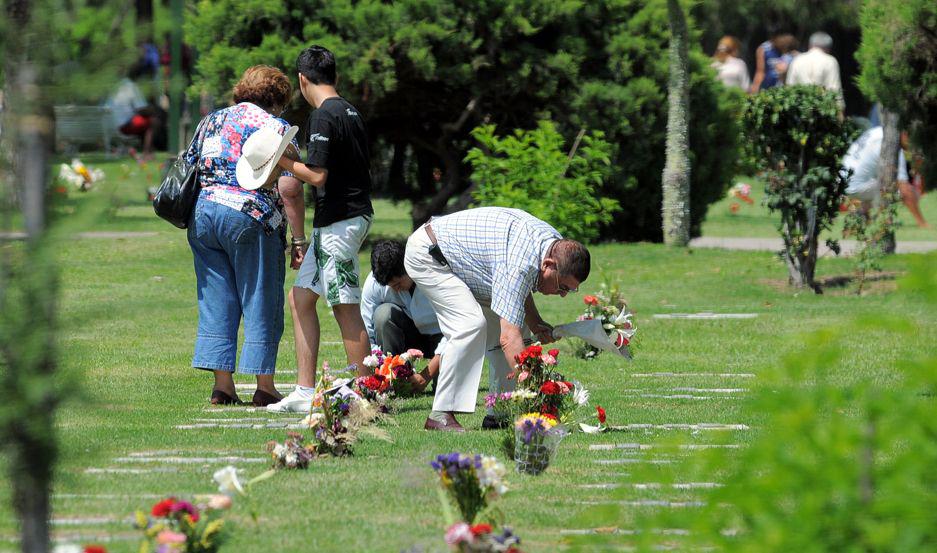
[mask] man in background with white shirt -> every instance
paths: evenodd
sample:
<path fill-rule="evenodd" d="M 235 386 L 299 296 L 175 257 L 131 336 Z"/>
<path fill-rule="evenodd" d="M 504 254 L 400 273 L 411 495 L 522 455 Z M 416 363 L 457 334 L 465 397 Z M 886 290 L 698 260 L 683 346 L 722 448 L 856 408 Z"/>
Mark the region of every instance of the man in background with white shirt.
<path fill-rule="evenodd" d="M 844 109 L 839 63 L 830 53 L 832 49 L 833 41 L 829 34 L 822 32 L 816 32 L 811 35 L 809 41 L 809 51 L 794 58 L 787 73 L 786 85 L 817 85 L 829 90 L 837 92 L 840 109 Z"/>
<path fill-rule="evenodd" d="M 845 193 L 851 197 L 862 201 L 864 212 L 868 213 L 873 203 L 878 202 L 881 194 L 879 175 L 880 160 L 883 137 L 883 127 L 877 126 L 866 131 L 851 145 L 843 159 L 843 171 L 851 171 Z M 900 137 L 902 150 L 899 150 L 898 169 L 896 177 L 898 190 L 904 203 L 911 213 L 920 228 L 929 228 L 920 210 L 918 192 L 910 183 L 903 149 L 909 147 L 908 132 L 902 132 Z"/>

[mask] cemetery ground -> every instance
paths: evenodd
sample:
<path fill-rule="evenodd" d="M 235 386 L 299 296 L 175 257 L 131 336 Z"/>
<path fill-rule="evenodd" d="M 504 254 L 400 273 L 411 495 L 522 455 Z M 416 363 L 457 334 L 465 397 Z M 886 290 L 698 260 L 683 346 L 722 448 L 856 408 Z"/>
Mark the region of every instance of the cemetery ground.
<path fill-rule="evenodd" d="M 833 383 L 894 380 L 897 361 L 931 352 L 937 339 L 937 312 L 897 291 L 894 278 L 881 279 L 860 298 L 848 286 L 830 287 L 823 296 L 784 287 L 785 267 L 768 252 L 669 249 L 658 244 L 604 244 L 593 247 L 593 272 L 578 295 L 536 298 L 547 321 L 571 322 L 583 311 L 582 295 L 597 292 L 602 281 L 619 284 L 635 315 L 638 331 L 633 363 L 604 354 L 592 362 L 575 359 L 571 342 L 559 341 L 561 371 L 590 390 L 591 404 L 605 407 L 612 431 L 598 435 L 572 434 L 563 442 L 554 464 L 540 477 L 509 473 L 510 490 L 499 503 L 507 523 L 521 536 L 526 551 L 556 551 L 579 533 L 608 533 L 609 545 L 627 545 L 635 515 L 651 510 L 692 509 L 727 475 L 716 471 L 705 478 L 655 486 L 653 471 L 712 444 L 746 447 L 763 428 L 763 415 L 746 404 L 751 391 L 787 356 L 798 355 L 810 335 L 822 329 L 847 328 L 853 319 L 896 315 L 908 318 L 919 332 L 895 335 L 885 325 L 843 337 L 843 355 L 830 367 Z M 103 207 L 83 231 L 133 232 L 66 240 L 58 250 L 61 283 L 60 320 L 61 380 L 68 392 L 57 423 L 61 452 L 54 488 L 52 529 L 56 542 L 105 543 L 111 552 L 136 552 L 138 533 L 132 529 L 131 514 L 169 495 L 184 498 L 216 492 L 211 473 L 230 463 L 248 480 L 270 467 L 265 442 L 282 439 L 296 415 L 271 415 L 245 407 L 215 408 L 208 404 L 212 376 L 189 368 L 196 326 L 196 298 L 192 260 L 184 233 L 155 218 L 146 197 L 146 187 L 159 181 L 157 167 L 107 162 L 108 183 L 84 195 L 72 189 L 56 210 L 73 218 Z M 257 485 L 226 514 L 234 532 L 224 551 L 302 551 L 444 551 L 445 526 L 429 461 L 439 452 L 498 453 L 499 434 L 480 430 L 487 377 L 482 378 L 478 412 L 460 417 L 468 434 L 425 433 L 421 427 L 432 402 L 429 395 L 400 402 L 392 424 L 385 424 L 393 444 L 363 437 L 350 458 L 314 460 L 307 471 L 282 472 Z M 712 218 L 703 228 L 724 236 L 772 236 L 762 214 L 748 225 L 745 212 L 760 213 L 756 203 L 731 217 L 724 202 L 713 206 Z M 410 229 L 409 206 L 378 201 L 372 236 L 405 236 Z M 6 460 L 0 453 L 0 552 L 17 550 Z M 321 302 L 322 344 L 320 358 L 338 367 L 345 360 L 335 320 Z M 278 359 L 277 380 L 287 392 L 296 375 L 289 311 Z M 850 260 L 826 257 L 818 264 L 820 280 L 851 274 Z M 587 513 L 608 504 L 621 510 L 619 522 L 596 530 Z M 901 254 L 885 260 L 886 273 L 904 273 L 914 256 Z M 749 314 L 749 318 L 655 318 L 659 315 L 700 313 Z M 931 240 L 933 235 L 907 226 L 898 231 L 898 239 Z M 937 197 L 930 193 L 922 203 L 927 219 L 937 223 Z M 242 400 L 251 398 L 252 378 L 238 376 Z M 363 275 L 367 272 L 369 248 L 361 252 Z M 0 248 L 22 248 L 22 243 L 4 242 Z M 286 287 L 296 274 L 288 270 Z"/>

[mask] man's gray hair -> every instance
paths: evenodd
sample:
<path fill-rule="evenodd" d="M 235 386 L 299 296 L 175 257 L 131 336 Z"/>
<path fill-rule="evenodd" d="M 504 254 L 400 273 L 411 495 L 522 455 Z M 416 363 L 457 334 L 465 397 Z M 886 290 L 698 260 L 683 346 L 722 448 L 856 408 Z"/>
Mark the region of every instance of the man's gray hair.
<path fill-rule="evenodd" d="M 825 32 L 820 31 L 812 34 L 809 39 L 809 47 L 811 48 L 818 47 L 828 51 L 832 49 L 833 41 L 832 37 Z"/>

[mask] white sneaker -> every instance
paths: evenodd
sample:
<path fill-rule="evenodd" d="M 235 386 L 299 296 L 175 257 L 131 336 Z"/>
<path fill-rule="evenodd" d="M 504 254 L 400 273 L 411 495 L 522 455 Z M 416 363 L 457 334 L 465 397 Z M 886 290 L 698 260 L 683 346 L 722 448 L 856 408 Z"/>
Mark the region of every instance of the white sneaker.
<path fill-rule="evenodd" d="M 311 406 L 314 395 L 309 392 L 304 392 L 297 389 L 296 388 L 279 402 L 267 405 L 266 410 L 271 413 L 303 413 L 308 414 L 311 410 Z"/>

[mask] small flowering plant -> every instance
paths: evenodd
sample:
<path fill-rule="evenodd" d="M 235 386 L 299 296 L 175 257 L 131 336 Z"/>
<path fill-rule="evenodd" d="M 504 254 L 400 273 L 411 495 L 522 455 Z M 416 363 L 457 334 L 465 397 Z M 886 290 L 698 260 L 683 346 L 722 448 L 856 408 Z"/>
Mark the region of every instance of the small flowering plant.
<path fill-rule="evenodd" d="M 584 312 L 577 320 L 581 321 L 594 320 L 600 320 L 604 331 L 612 344 L 630 358 L 631 354 L 630 349 L 636 331 L 633 316 L 617 287 L 612 286 L 607 294 L 586 295 L 583 299 L 586 306 Z M 593 359 L 600 353 L 600 349 L 586 342 L 582 342 L 575 352 L 577 357 L 588 360 Z M 606 285 L 603 289 L 609 289 Z"/>
<path fill-rule="evenodd" d="M 482 455 L 467 455 L 455 452 L 447 454 L 440 454 L 430 464 L 439 477 L 441 487 L 450 500 L 458 509 L 463 521 L 474 523 L 483 517 L 490 507 L 490 502 L 507 491 L 507 487 L 504 481 L 506 470 L 503 464 L 494 457 Z M 448 512 L 448 504 L 443 500 L 444 509 Z"/>
<path fill-rule="evenodd" d="M 315 457 L 316 449 L 315 445 L 310 445 L 304 444 L 305 438 L 301 433 L 289 432 L 286 440 L 282 444 L 275 441 L 271 441 L 267 443 L 267 451 L 271 454 L 273 461 L 273 467 L 279 469 L 307 469 L 310 461 Z"/>
<path fill-rule="evenodd" d="M 473 525 L 463 522 L 457 522 L 448 528 L 445 535 L 445 541 L 456 551 L 460 553 L 522 553 L 519 548 L 520 538 L 514 534 L 510 528 L 504 527 L 500 532 L 496 533 L 491 525 L 483 523 Z"/>
<path fill-rule="evenodd" d="M 143 532 L 143 539 L 138 550 L 142 553 L 212 553 L 218 551 L 226 539 L 225 522 L 220 513 L 231 506 L 231 499 L 224 495 L 211 496 L 206 504 L 197 506 L 187 501 L 170 497 L 153 504 L 149 514 L 138 510 L 135 515 L 135 527 Z"/>
<path fill-rule="evenodd" d="M 515 448 L 514 457 L 518 472 L 522 472 L 535 475 L 541 474 L 552 462 L 559 444 L 567 432 L 564 426 L 559 424 L 556 418 L 548 414 L 533 412 L 520 417 L 514 422 L 515 442 Z"/>

